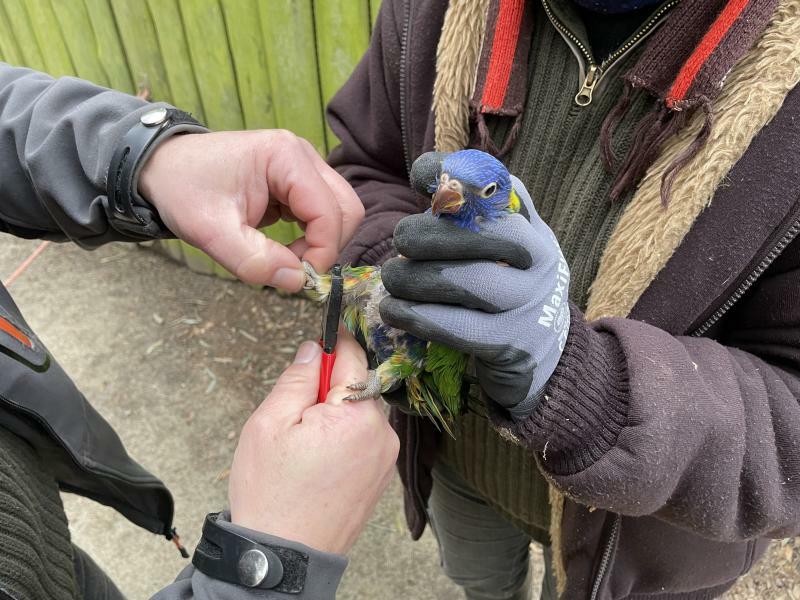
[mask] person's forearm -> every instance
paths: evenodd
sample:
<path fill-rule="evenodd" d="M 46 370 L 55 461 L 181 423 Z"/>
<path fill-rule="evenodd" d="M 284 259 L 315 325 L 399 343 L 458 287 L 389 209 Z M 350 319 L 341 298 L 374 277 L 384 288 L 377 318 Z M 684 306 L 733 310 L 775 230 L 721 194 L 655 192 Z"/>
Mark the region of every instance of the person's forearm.
<path fill-rule="evenodd" d="M 74 241 L 90 248 L 109 241 L 129 239 L 113 228 L 102 205 L 106 195 L 106 180 L 112 155 L 126 133 L 145 112 L 159 106 L 120 92 L 109 90 L 75 78 L 54 79 L 41 73 L 0 63 L 0 183 L 0 229 L 21 236 Z"/>
<path fill-rule="evenodd" d="M 510 429 L 535 452 L 539 464 L 556 486 L 580 503 L 633 516 L 653 515 L 717 540 L 735 540 L 761 535 L 777 536 L 794 535 L 800 522 L 800 491 L 795 484 L 796 448 L 800 447 L 800 378 L 749 353 L 704 338 L 676 337 L 647 324 L 627 319 L 611 319 L 590 324 L 573 308 L 573 322 L 565 352 L 536 411 L 528 420 L 515 426 L 499 417 L 495 422 Z"/>
<path fill-rule="evenodd" d="M 347 558 L 341 555 L 319 551 L 298 543 L 235 525 L 221 518 L 217 522 L 221 527 L 232 530 L 258 543 L 270 546 L 277 546 L 296 550 L 307 557 L 306 570 L 302 580 L 302 590 L 298 593 L 288 593 L 272 590 L 247 587 L 210 578 L 191 565 L 184 569 L 175 581 L 155 594 L 152 600 L 204 600 L 214 598 L 230 600 L 255 600 L 260 599 L 281 600 L 333 600 L 342 576 L 347 565 Z"/>

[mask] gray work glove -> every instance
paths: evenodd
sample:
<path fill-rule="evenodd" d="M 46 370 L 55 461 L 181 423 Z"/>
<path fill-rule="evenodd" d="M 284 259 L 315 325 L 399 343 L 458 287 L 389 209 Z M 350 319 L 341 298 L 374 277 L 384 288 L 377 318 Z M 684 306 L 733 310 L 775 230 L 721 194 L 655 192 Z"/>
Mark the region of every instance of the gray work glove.
<path fill-rule="evenodd" d="M 394 244 L 401 257 L 388 261 L 382 268 L 383 283 L 390 294 L 380 303 L 380 313 L 384 322 L 407 331 L 423 339 L 437 342 L 474 356 L 479 385 L 488 397 L 508 410 L 517 421 L 531 414 L 563 351 L 569 328 L 569 270 L 554 234 L 536 213 L 529 194 L 517 177 L 512 179 L 513 185 L 523 204 L 522 214 L 512 214 L 482 225 L 478 232 L 472 232 L 427 213 L 406 217 L 398 223 L 394 233 Z"/>

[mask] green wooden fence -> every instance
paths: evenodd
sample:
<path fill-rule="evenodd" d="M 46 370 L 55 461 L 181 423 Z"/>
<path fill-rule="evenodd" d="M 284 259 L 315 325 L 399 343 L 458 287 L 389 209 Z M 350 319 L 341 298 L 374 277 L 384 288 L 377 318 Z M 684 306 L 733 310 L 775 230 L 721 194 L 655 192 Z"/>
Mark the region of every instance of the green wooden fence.
<path fill-rule="evenodd" d="M 380 0 L 0 0 L 0 61 L 26 66 L 58 76 L 74 75 L 130 94 L 146 86 L 153 100 L 166 101 L 189 111 L 214 130 L 286 128 L 308 139 L 324 156 L 338 141 L 324 122 L 324 107 L 351 72 L 366 47 Z M 169 254 L 199 272 L 230 276 L 203 253 L 179 241 L 166 241 L 162 246 Z M 283 243 L 301 235 L 295 224 L 280 222 L 266 229 L 266 234 Z"/>

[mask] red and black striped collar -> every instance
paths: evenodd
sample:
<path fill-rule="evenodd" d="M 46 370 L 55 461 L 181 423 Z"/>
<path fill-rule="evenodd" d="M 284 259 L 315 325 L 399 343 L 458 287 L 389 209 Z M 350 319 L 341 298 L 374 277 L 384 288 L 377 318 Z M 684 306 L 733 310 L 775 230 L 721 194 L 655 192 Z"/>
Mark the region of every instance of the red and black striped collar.
<path fill-rule="evenodd" d="M 712 126 L 713 102 L 720 93 L 727 75 L 733 67 L 756 42 L 770 21 L 779 0 L 681 0 L 647 41 L 644 50 L 632 68 L 623 75 L 627 88 L 618 106 L 609 114 L 601 134 L 604 161 L 609 168 L 613 167 L 612 135 L 615 125 L 630 106 L 631 95 L 639 90 L 659 100 L 653 114 L 644 117 L 635 134 L 636 141 L 618 171 L 611 197 L 619 198 L 636 184 L 658 155 L 659 147 L 668 136 L 682 129 L 695 109 L 702 108 L 705 113 L 705 124 L 697 138 L 664 177 L 662 196 L 667 201 L 672 179 L 705 142 Z M 471 106 L 478 146 L 499 156 L 506 154 L 513 145 L 520 126 L 527 90 L 527 71 L 533 26 L 533 0 L 491 0 Z M 494 146 L 485 121 L 486 115 L 512 117 L 516 120 L 501 149 Z"/>
<path fill-rule="evenodd" d="M 624 77 L 635 88 L 642 88 L 663 101 L 670 110 L 681 110 L 712 100 L 718 95 L 727 74 L 733 66 L 755 42 L 768 23 L 777 6 L 777 0 L 683 0 L 666 19 L 664 24 L 652 35 L 640 59 Z M 475 90 L 471 103 L 474 113 L 517 117 L 522 112 L 527 89 L 527 68 L 533 28 L 532 0 L 491 0 L 485 37 L 478 68 Z"/>

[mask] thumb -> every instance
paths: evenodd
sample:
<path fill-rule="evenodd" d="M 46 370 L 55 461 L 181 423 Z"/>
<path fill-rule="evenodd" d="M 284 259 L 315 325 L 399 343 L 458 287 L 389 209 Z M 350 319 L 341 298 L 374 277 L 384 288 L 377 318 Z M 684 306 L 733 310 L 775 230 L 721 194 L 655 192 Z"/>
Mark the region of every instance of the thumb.
<path fill-rule="evenodd" d="M 302 287 L 303 273 L 301 264 L 295 253 L 285 246 L 267 237 L 261 232 L 242 222 L 227 228 L 202 248 L 215 260 L 245 283 L 278 287 L 295 293 Z"/>
<path fill-rule="evenodd" d="M 319 377 L 321 362 L 321 349 L 318 343 L 307 341 L 300 346 L 297 352 L 293 363 L 281 374 L 272 390 L 259 408 L 253 414 L 275 420 L 287 426 L 295 425 L 301 421 L 303 411 L 316 403 L 319 383 Z"/>

